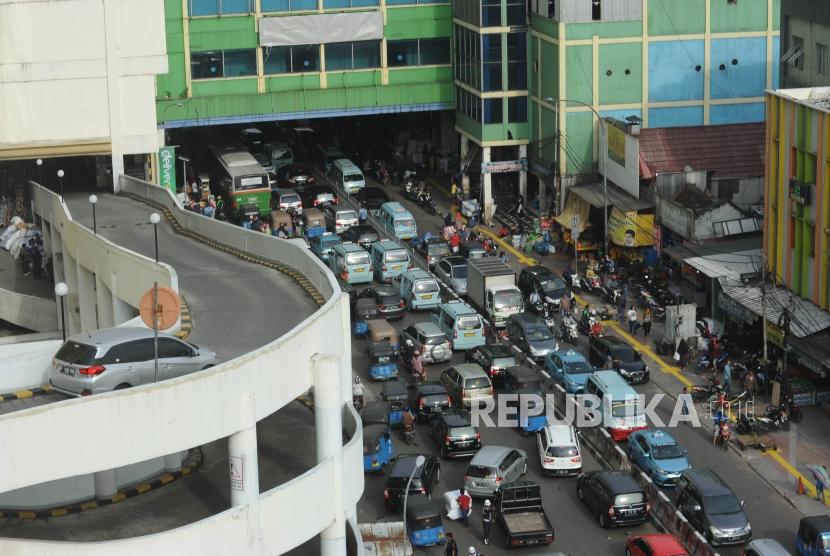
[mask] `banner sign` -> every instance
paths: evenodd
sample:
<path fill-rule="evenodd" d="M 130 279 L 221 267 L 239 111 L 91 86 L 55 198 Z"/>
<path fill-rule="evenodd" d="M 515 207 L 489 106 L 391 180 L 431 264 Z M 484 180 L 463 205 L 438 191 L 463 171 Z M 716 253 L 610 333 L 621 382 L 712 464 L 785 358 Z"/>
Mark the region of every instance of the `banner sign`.
<path fill-rule="evenodd" d="M 175 196 L 176 192 L 176 167 L 175 146 L 167 146 L 159 148 L 160 186 L 169 189 Z"/>
<path fill-rule="evenodd" d="M 625 132 L 614 125 L 606 125 L 608 145 L 608 154 L 609 158 L 621 166 L 625 167 L 626 163 L 626 141 Z"/>
<path fill-rule="evenodd" d="M 527 159 L 522 159 L 520 160 L 487 162 L 481 162 L 481 173 L 484 174 L 503 173 L 527 171 Z"/>
<path fill-rule="evenodd" d="M 614 206 L 609 214 L 608 223 L 608 231 L 611 241 L 618 246 L 631 247 L 653 246 L 655 241 L 654 234 L 654 214 L 640 214 L 635 211 L 631 211 L 624 213 Z"/>

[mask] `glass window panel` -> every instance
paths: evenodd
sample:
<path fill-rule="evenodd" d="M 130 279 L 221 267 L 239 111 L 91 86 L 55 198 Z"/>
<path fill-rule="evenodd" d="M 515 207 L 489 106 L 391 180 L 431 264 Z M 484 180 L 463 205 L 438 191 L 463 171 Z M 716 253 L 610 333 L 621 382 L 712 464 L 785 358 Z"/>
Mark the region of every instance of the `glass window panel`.
<path fill-rule="evenodd" d="M 410 66 L 419 65 L 418 54 L 418 39 L 414 40 L 399 40 L 387 42 L 387 62 L 390 67 Z"/>
<path fill-rule="evenodd" d="M 290 6 L 290 11 L 317 11 L 317 0 L 289 0 Z"/>
<path fill-rule="evenodd" d="M 223 68 L 222 55 L 221 51 L 213 52 L 199 52 L 191 53 L 191 75 L 193 79 L 219 78 L 224 76 Z"/>
<path fill-rule="evenodd" d="M 522 61 L 523 62 L 508 62 L 508 90 L 522 90 L 527 89 L 527 79 L 526 62 Z"/>
<path fill-rule="evenodd" d="M 526 33 L 522 32 L 523 33 L 509 33 L 507 36 L 507 57 L 508 61 L 526 61 Z"/>
<path fill-rule="evenodd" d="M 291 47 L 292 57 L 292 70 L 294 73 L 309 72 L 314 72 L 319 71 L 319 45 L 300 45 Z"/>
<path fill-rule="evenodd" d="M 495 91 L 502 90 L 502 66 L 500 62 L 493 63 L 485 63 L 483 67 L 483 84 L 482 91 Z"/>
<path fill-rule="evenodd" d="M 219 15 L 219 0 L 190 0 L 190 15 L 194 16 Z"/>
<path fill-rule="evenodd" d="M 326 71 L 331 71 L 352 69 L 352 43 L 330 43 L 325 45 L 326 67 Z"/>
<path fill-rule="evenodd" d="M 375 6 L 379 5 L 378 0 L 351 0 L 351 7 L 358 7 Z"/>
<path fill-rule="evenodd" d="M 367 41 L 357 41 L 353 43 L 354 57 L 353 69 L 380 68 L 380 40 L 369 40 Z"/>
<path fill-rule="evenodd" d="M 228 50 L 224 51 L 224 67 L 225 77 L 230 77 L 256 75 L 256 54 L 254 49 L 245 49 L 243 50 Z"/>
<path fill-rule="evenodd" d="M 522 26 L 527 25 L 527 16 L 526 18 L 527 9 L 526 2 L 522 1 L 511 0 L 507 5 L 507 26 Z"/>
<path fill-rule="evenodd" d="M 483 60 L 486 62 L 500 62 L 502 57 L 501 52 L 501 34 L 482 34 L 483 49 Z"/>
<path fill-rule="evenodd" d="M 521 96 L 523 97 L 512 97 L 508 99 L 508 123 L 523 123 L 528 121 L 528 115 L 527 111 L 528 107 L 528 102 L 527 97 Z"/>
<path fill-rule="evenodd" d="M 252 0 L 221 0 L 221 14 L 246 14 L 252 12 Z"/>
<path fill-rule="evenodd" d="M 500 0 L 482 0 L 482 27 L 495 26 L 501 26 L 501 9 Z"/>
<path fill-rule="evenodd" d="M 349 7 L 349 0 L 324 0 L 324 9 L 341 8 L 345 8 Z"/>
<path fill-rule="evenodd" d="M 265 74 L 277 74 L 290 73 L 291 69 L 291 48 L 286 46 L 276 46 L 272 47 L 263 47 L 263 65 Z"/>
<path fill-rule="evenodd" d="M 416 0 L 387 0 L 386 4 L 389 5 L 397 5 L 414 4 Z"/>
<path fill-rule="evenodd" d="M 263 12 L 274 12 L 289 11 L 289 0 L 261 0 L 261 8 Z"/>
<path fill-rule="evenodd" d="M 496 99 L 485 99 L 483 104 L 484 120 L 484 124 L 501 124 L 503 121 L 503 111 L 502 107 L 503 103 L 501 98 Z"/>
<path fill-rule="evenodd" d="M 450 63 L 450 43 L 449 38 L 436 38 L 432 39 L 420 39 L 420 61 L 421 65 L 444 65 Z"/>

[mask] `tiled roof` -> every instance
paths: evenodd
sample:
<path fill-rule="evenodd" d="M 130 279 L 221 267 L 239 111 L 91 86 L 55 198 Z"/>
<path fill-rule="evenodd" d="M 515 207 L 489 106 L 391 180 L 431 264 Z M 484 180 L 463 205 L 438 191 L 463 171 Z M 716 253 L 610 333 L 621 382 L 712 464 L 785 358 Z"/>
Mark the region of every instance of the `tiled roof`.
<path fill-rule="evenodd" d="M 764 175 L 764 159 L 765 123 L 756 123 L 664 128 L 646 128 L 641 130 L 639 138 L 640 157 L 653 173 L 670 172 L 681 172 L 686 165 L 697 171 L 715 171 L 715 177 L 758 177 Z"/>

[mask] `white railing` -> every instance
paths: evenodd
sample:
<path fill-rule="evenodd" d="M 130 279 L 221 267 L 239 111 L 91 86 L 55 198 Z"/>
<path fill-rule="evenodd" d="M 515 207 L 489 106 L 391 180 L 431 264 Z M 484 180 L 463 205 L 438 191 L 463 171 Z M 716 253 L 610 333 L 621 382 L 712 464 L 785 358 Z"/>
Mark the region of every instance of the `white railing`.
<path fill-rule="evenodd" d="M 212 442 L 245 429 L 283 407 L 313 386 L 312 357 L 318 354 L 335 355 L 341 362 L 342 374 L 350 373 L 349 303 L 333 276 L 312 253 L 291 244 L 181 210 L 170 193 L 150 184 L 122 177 L 121 190 L 140 196 L 169 208 L 181 225 L 213 239 L 293 267 L 310 280 L 327 300 L 321 308 L 275 341 L 217 367 L 169 381 L 25 410 L 0 416 L 0 445 L 11 447 L 0 460 L 0 492 L 70 476 L 111 469 Z M 62 543 L 0 538 L 0 554 L 36 555 L 47 554 L 123 555 L 168 554 L 278 554 L 307 541 L 335 521 L 335 504 L 319 502 L 329 500 L 342 468 L 343 506 L 349 514 L 353 512 L 363 486 L 362 443 L 359 419 L 347 402 L 354 429 L 342 452 L 342 464 L 327 459 L 300 476 L 261 495 L 256 503 L 234 508 L 180 528 L 148 536 L 114 541 L 90 543 Z M 240 409 L 253 396 L 253 417 Z"/>

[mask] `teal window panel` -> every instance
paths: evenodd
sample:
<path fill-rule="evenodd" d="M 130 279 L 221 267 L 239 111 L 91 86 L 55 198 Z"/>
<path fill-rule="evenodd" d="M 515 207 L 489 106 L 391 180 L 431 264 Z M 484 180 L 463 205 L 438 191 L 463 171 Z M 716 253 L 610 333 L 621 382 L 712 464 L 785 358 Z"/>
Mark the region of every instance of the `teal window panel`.
<path fill-rule="evenodd" d="M 482 0 L 482 8 L 481 6 L 482 14 L 482 27 L 488 27 L 501 26 L 501 0 Z"/>
<path fill-rule="evenodd" d="M 482 91 L 502 91 L 502 69 L 501 34 L 486 34 L 481 36 L 482 46 L 483 60 Z"/>
<path fill-rule="evenodd" d="M 692 107 L 683 107 L 653 108 L 649 110 L 649 127 L 667 127 L 686 126 L 703 125 L 704 115 L 703 106 L 696 106 Z"/>
<path fill-rule="evenodd" d="M 446 65 L 450 64 L 450 41 L 449 37 L 438 37 L 440 38 L 422 39 L 419 40 L 420 65 Z"/>
<path fill-rule="evenodd" d="M 508 90 L 523 90 L 527 89 L 527 41 L 525 32 L 507 33 L 507 58 Z"/>
<path fill-rule="evenodd" d="M 648 99 L 652 102 L 665 102 L 683 100 L 702 100 L 704 96 L 704 41 L 700 40 L 650 42 L 649 47 L 649 84 Z"/>
<path fill-rule="evenodd" d="M 293 73 L 314 72 L 319 71 L 319 45 L 301 45 L 277 47 L 267 47 L 263 48 L 263 65 L 265 74 L 276 74 Z"/>
<path fill-rule="evenodd" d="M 380 41 L 371 40 L 369 41 L 361 41 L 342 43 L 332 43 L 326 44 L 326 70 L 329 71 L 376 68 L 380 67 Z"/>
<path fill-rule="evenodd" d="M 246 14 L 253 12 L 253 0 L 189 0 L 189 10 L 191 16 L 210 16 L 223 15 Z"/>
<path fill-rule="evenodd" d="M 780 60 L 780 36 L 775 36 L 772 40 L 772 58 L 769 62 L 772 66 L 772 83 L 771 87 L 775 89 L 780 87 L 779 78 L 780 65 L 777 60 Z"/>
<path fill-rule="evenodd" d="M 766 82 L 766 39 L 762 37 L 756 38 L 713 39 L 711 48 L 710 87 L 710 95 L 712 99 L 751 97 L 763 96 Z"/>
<path fill-rule="evenodd" d="M 745 104 L 721 105 L 716 105 L 710 106 L 710 124 L 714 125 L 721 124 L 746 123 L 765 121 L 765 103 L 747 103 Z"/>
<path fill-rule="evenodd" d="M 412 40 L 403 40 L 387 41 L 387 62 L 390 67 L 413 66 L 419 65 L 418 46 L 418 39 Z"/>
<path fill-rule="evenodd" d="M 313 11 L 317 9 L 317 0 L 262 0 L 261 8 L 263 12 L 275 12 L 298 11 Z"/>
<path fill-rule="evenodd" d="M 256 53 L 254 49 L 244 49 L 242 50 L 228 50 L 224 51 L 224 77 L 230 77 L 249 76 L 256 75 Z"/>
<path fill-rule="evenodd" d="M 528 99 L 525 95 L 520 97 L 511 97 L 507 99 L 508 107 L 508 123 L 523 123 L 528 121 Z"/>

